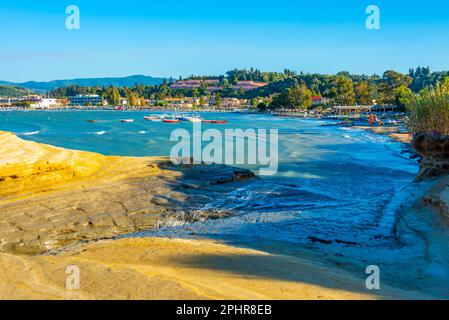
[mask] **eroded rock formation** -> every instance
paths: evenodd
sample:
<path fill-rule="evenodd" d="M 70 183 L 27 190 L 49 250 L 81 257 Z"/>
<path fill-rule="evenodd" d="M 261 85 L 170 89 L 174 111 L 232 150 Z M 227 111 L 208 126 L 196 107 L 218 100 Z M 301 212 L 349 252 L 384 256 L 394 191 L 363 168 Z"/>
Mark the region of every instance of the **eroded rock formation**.
<path fill-rule="evenodd" d="M 110 238 L 118 235 L 156 227 L 162 224 L 227 216 L 222 212 L 199 212 L 195 211 L 214 197 L 222 195 L 232 188 L 226 183 L 255 177 L 251 171 L 218 165 L 210 166 L 174 166 L 167 159 L 159 158 L 106 157 L 98 154 L 64 149 L 23 140 L 12 134 L 0 132 L 0 251 L 27 253 L 35 253 L 84 240 Z"/>
<path fill-rule="evenodd" d="M 415 134 L 413 141 L 413 145 L 417 151 L 423 158 L 420 165 L 420 172 L 418 176 L 418 180 L 449 174 L 449 136 L 435 133 L 424 133 L 422 134 Z"/>

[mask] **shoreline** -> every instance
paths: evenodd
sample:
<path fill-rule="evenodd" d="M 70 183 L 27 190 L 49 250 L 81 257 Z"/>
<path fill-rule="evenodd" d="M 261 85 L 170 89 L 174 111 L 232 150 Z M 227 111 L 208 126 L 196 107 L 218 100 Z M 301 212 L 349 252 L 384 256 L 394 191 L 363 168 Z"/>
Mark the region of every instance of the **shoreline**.
<path fill-rule="evenodd" d="M 393 139 L 393 140 L 407 144 L 411 144 L 413 137 L 411 133 L 401 133 L 398 126 L 381 126 L 377 127 L 363 126 L 352 126 L 351 128 L 359 129 L 362 130 L 370 132 L 376 134 L 387 136 Z"/>
<path fill-rule="evenodd" d="M 241 109 L 203 109 L 199 110 L 189 109 L 178 109 L 156 108 L 138 108 L 134 109 L 96 108 L 78 108 L 74 107 L 72 108 L 66 108 L 44 109 L 26 109 L 4 108 L 0 108 L 0 112 L 10 112 L 14 111 L 27 112 L 68 112 L 66 111 L 77 112 L 103 111 L 128 112 L 165 112 L 198 113 L 248 113 L 253 114 L 264 113 L 266 112 L 260 112 L 256 110 Z"/>
<path fill-rule="evenodd" d="M 10 112 L 14 111 L 27 112 L 113 112 L 165 112 L 174 113 L 178 112 L 183 113 L 230 113 L 253 114 L 258 114 L 271 115 L 275 117 L 296 118 L 300 118 L 306 120 L 326 120 L 318 117 L 299 117 L 294 114 L 290 115 L 286 114 L 279 114 L 268 112 L 263 112 L 247 110 L 235 110 L 237 109 L 227 110 L 220 109 L 214 110 L 195 110 L 183 109 L 179 110 L 175 109 L 158 109 L 150 108 L 128 109 L 119 110 L 115 109 L 79 109 L 75 108 L 59 109 L 28 109 L 30 110 L 22 109 L 17 110 L 15 109 L 0 109 L 0 112 Z M 413 136 L 409 133 L 404 133 L 399 130 L 399 126 L 396 125 L 392 126 L 372 126 L 374 127 L 357 125 L 355 126 L 350 126 L 353 128 L 387 136 L 393 139 L 393 140 L 407 144 L 411 143 Z M 336 126 L 340 126 L 338 123 Z"/>
<path fill-rule="evenodd" d="M 179 202 L 187 200 L 202 202 L 185 190 L 198 190 L 204 182 L 216 177 L 218 171 L 187 167 L 178 172 L 164 165 L 164 159 L 152 158 L 109 157 L 87 152 L 70 150 L 23 140 L 10 133 L 0 133 L 1 144 L 0 155 L 0 169 L 11 169 L 10 180 L 0 179 L 0 213 L 9 215 L 0 221 L 11 221 L 21 229 L 14 231 L 4 223 L 0 224 L 0 239 L 4 246 L 5 235 L 20 242 L 27 241 L 31 244 L 41 242 L 48 235 L 50 247 L 43 251 L 25 250 L 20 245 L 7 253 L 0 249 L 0 284 L 0 292 L 11 292 L 4 298 L 105 299 L 153 299 L 157 298 L 178 299 L 184 298 L 201 299 L 377 299 L 427 299 L 426 293 L 431 292 L 427 281 L 419 285 L 426 289 L 423 293 L 403 291 L 411 289 L 407 283 L 423 270 L 409 271 L 391 287 L 385 285 L 386 291 L 372 292 L 364 290 L 364 274 L 357 271 L 363 262 L 349 260 L 345 257 L 328 259 L 324 253 L 318 251 L 314 254 L 284 255 L 268 247 L 257 249 L 219 243 L 204 239 L 196 240 L 151 238 L 104 240 L 122 234 L 131 234 L 137 224 L 142 231 L 157 225 L 162 218 L 175 224 L 181 220 L 192 222 L 206 217 L 180 216 Z M 74 294 L 64 289 L 65 266 L 73 263 L 81 265 L 89 280 L 85 291 Z M 36 274 L 32 275 L 38 290 L 24 285 L 29 275 L 17 276 L 19 268 L 25 266 L 36 268 Z M 144 189 L 157 183 L 157 190 L 150 199 L 140 191 L 142 178 L 151 182 Z M 129 208 L 124 210 L 119 208 L 113 216 L 104 215 L 101 210 L 109 211 L 112 202 Z M 179 178 L 189 173 L 201 178 L 198 184 Z M 162 266 L 159 260 L 146 261 L 144 257 L 153 256 L 169 259 Z M 110 188 L 119 190 L 121 197 L 118 202 L 113 201 L 114 193 L 110 193 Z M 400 266 L 390 266 L 389 277 L 402 270 Z M 111 288 L 120 288 L 127 296 L 111 294 Z M 89 284 L 104 282 L 101 291 Z M 237 180 L 229 171 L 225 176 L 231 182 Z M 22 190 L 26 181 L 32 181 L 29 190 Z M 16 170 L 25 164 L 20 171 L 29 175 L 22 178 Z M 167 297 L 156 295 L 167 287 Z M 44 178 L 36 185 L 36 172 Z M 105 184 L 112 176 L 118 184 Z M 130 288 L 137 285 L 141 288 L 133 294 Z M 39 230 L 37 237 L 25 231 Z M 49 224 L 39 219 L 48 214 Z M 80 194 L 85 202 L 73 201 Z M 216 283 L 228 283 L 229 287 L 217 286 Z M 60 234 L 47 234 L 55 230 L 56 225 Z M 171 259 L 188 253 L 181 260 Z M 216 250 L 221 250 L 225 253 L 217 257 Z M 42 181 L 51 183 L 42 189 Z M 49 162 L 49 155 L 58 162 Z M 68 216 L 77 218 L 67 222 Z M 129 229 L 116 229 L 127 225 Z M 103 169 L 105 162 L 110 169 Z M 29 212 L 34 208 L 40 208 L 35 212 Z M 168 175 L 161 179 L 162 172 Z M 441 290 L 434 295 L 440 297 Z M 48 212 L 49 207 L 57 210 Z M 45 276 L 46 270 L 53 270 Z M 64 215 L 59 214 L 64 207 Z"/>

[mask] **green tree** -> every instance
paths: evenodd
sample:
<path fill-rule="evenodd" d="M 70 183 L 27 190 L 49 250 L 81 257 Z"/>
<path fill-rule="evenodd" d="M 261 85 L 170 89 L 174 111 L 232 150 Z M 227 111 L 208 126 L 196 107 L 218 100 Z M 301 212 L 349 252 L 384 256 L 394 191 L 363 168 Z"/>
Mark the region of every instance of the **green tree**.
<path fill-rule="evenodd" d="M 400 111 L 405 111 L 407 106 L 410 102 L 411 101 L 409 101 L 412 95 L 412 91 L 413 90 L 409 89 L 405 84 L 395 90 L 396 101 L 396 104 Z"/>
<path fill-rule="evenodd" d="M 251 104 L 252 108 L 257 108 L 260 99 L 256 98 L 252 98 L 254 99 L 251 99 Z"/>
<path fill-rule="evenodd" d="M 344 75 L 339 75 L 334 77 L 331 82 L 331 86 L 327 93 L 328 97 L 332 99 L 336 105 L 354 105 L 355 101 L 355 95 L 354 91 L 353 82 L 350 78 Z"/>
<path fill-rule="evenodd" d="M 103 98 L 106 99 L 109 104 L 114 106 L 118 106 L 120 103 L 120 99 L 121 97 L 118 88 L 114 87 L 115 86 L 111 86 L 107 88 L 103 94 Z"/>
<path fill-rule="evenodd" d="M 288 89 L 288 93 L 287 91 L 288 97 L 289 107 L 293 107 L 305 109 L 309 108 L 312 104 L 312 91 L 304 84 L 296 85 L 292 88 Z"/>
<path fill-rule="evenodd" d="M 290 88 L 289 88 L 284 92 L 280 94 L 274 95 L 271 105 L 272 108 L 304 108 L 302 109 L 309 108 L 312 104 L 312 91 L 303 83 L 301 84 L 297 84 Z"/>
<path fill-rule="evenodd" d="M 201 96 L 199 99 L 199 105 L 200 107 L 204 107 L 205 105 L 205 100 L 204 96 Z"/>
<path fill-rule="evenodd" d="M 354 89 L 356 102 L 361 105 L 367 105 L 372 104 L 373 100 L 370 93 L 370 90 L 368 82 L 364 81 L 362 81 L 356 85 Z"/>
<path fill-rule="evenodd" d="M 380 95 L 382 104 L 392 104 L 396 103 L 398 89 L 403 86 L 408 87 L 411 83 L 413 79 L 408 75 L 403 74 L 395 71 L 389 70 L 384 73 L 382 80 L 379 86 Z"/>
<path fill-rule="evenodd" d="M 215 106 L 219 108 L 221 107 L 222 103 L 222 99 L 220 94 L 218 93 L 216 93 L 215 96 Z"/>

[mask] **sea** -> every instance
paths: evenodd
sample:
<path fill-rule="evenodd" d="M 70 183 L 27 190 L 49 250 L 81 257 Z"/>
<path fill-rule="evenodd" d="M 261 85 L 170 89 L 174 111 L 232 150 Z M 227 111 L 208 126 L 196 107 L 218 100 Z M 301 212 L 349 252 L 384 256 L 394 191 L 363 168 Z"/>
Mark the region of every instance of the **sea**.
<path fill-rule="evenodd" d="M 267 114 L 223 113 L 200 113 L 204 119 L 227 120 L 227 124 L 202 124 L 202 130 L 214 129 L 224 133 L 225 129 L 260 130 L 276 129 L 278 133 L 278 169 L 276 175 L 262 176 L 248 184 L 240 184 L 223 198 L 213 200 L 204 206 L 204 210 L 221 210 L 234 213 L 231 217 L 219 220 L 197 222 L 184 225 L 168 226 L 131 235 L 137 237 L 151 236 L 212 239 L 252 247 L 259 243 L 275 242 L 289 248 L 312 246 L 331 248 L 333 253 L 342 252 L 343 248 L 393 248 L 397 246 L 394 229 L 397 211 L 403 203 L 418 171 L 417 159 L 406 145 L 387 137 L 348 127 L 332 126 L 330 121 L 276 116 Z M 9 111 L 0 113 L 0 130 L 13 132 L 24 139 L 72 149 L 96 152 L 108 155 L 133 156 L 168 156 L 177 142 L 169 139 L 175 129 L 193 130 L 191 122 L 169 123 L 146 121 L 142 117 L 163 113 L 143 111 Z M 134 119 L 133 123 L 122 123 L 119 119 Z"/>

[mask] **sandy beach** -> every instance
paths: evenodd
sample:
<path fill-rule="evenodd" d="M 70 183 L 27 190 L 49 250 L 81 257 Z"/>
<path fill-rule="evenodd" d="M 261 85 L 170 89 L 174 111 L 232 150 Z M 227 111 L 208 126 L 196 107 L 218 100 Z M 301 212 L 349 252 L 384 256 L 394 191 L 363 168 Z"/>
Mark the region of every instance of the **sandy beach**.
<path fill-rule="evenodd" d="M 359 129 L 371 132 L 373 133 L 380 134 L 388 136 L 393 139 L 400 142 L 410 144 L 412 140 L 412 135 L 408 133 L 401 133 L 398 127 L 396 126 L 372 126 L 374 127 L 366 126 L 354 126 L 353 128 Z"/>

